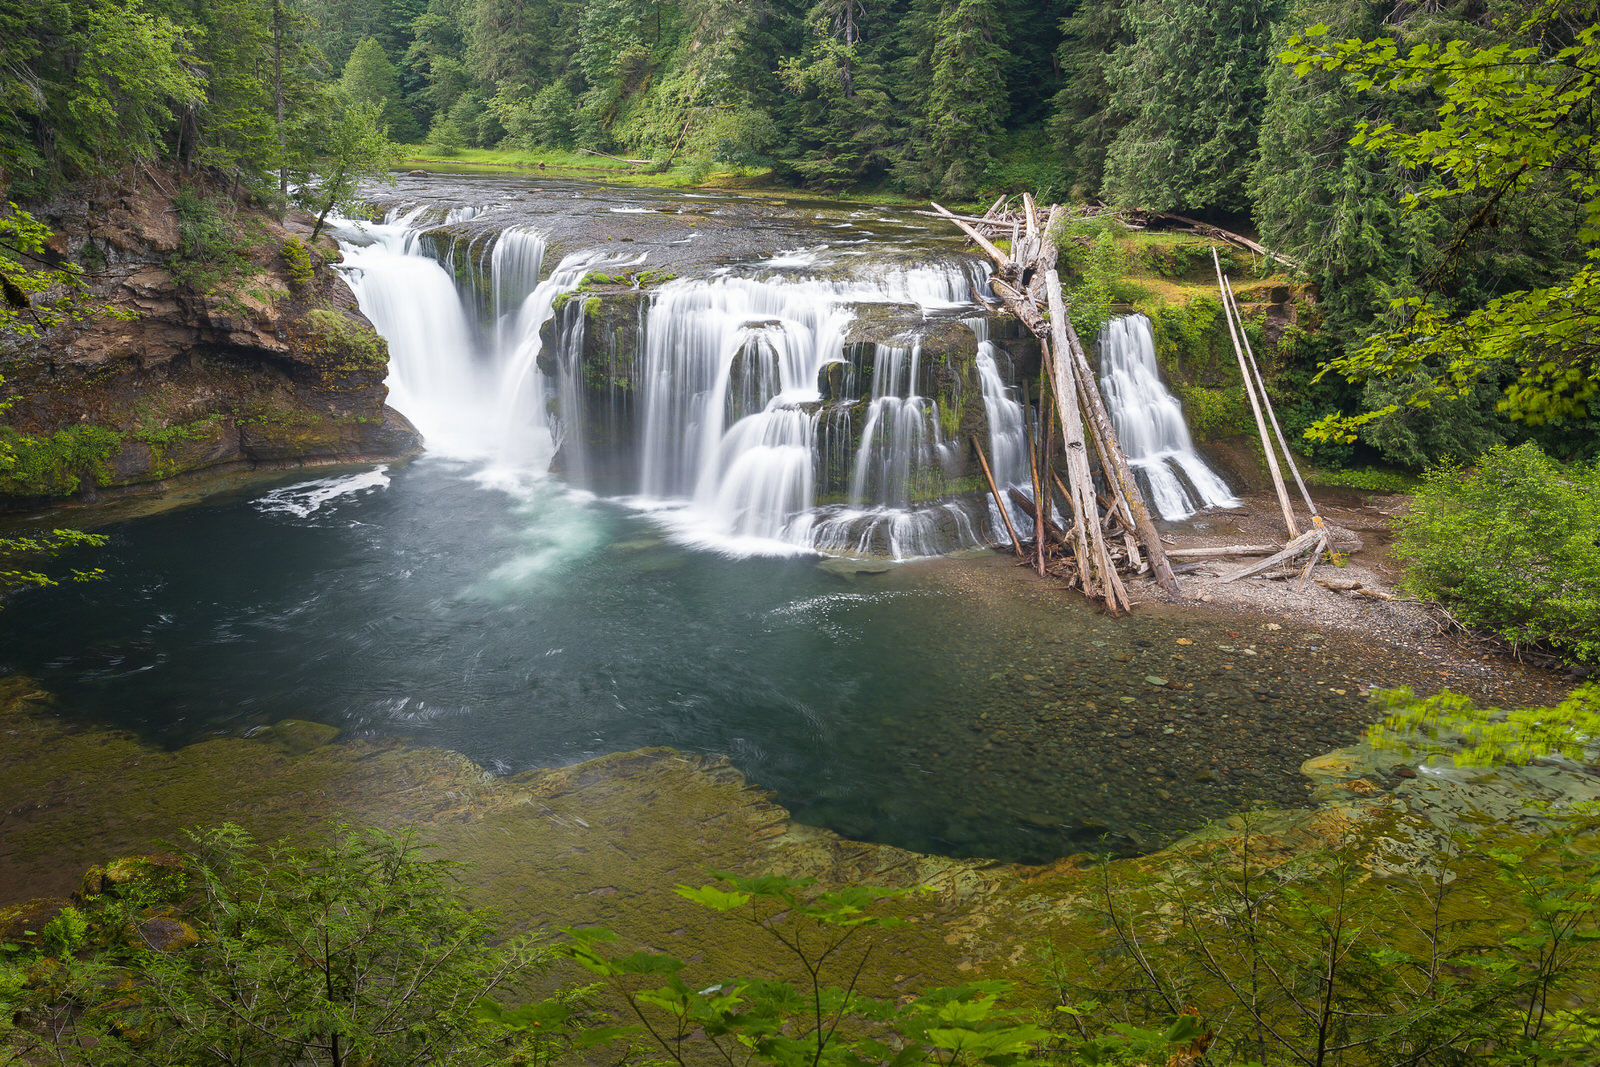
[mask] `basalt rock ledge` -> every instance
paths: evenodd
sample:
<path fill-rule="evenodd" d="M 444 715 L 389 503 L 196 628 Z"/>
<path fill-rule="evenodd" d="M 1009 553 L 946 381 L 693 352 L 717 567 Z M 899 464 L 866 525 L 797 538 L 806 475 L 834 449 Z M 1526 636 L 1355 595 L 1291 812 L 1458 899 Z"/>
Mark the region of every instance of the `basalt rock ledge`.
<path fill-rule="evenodd" d="M 117 312 L 46 330 L 40 338 L 0 338 L 0 373 L 12 403 L 0 418 L 0 430 L 16 461 L 0 472 L 0 509 L 162 487 L 168 481 L 199 472 L 400 458 L 420 452 L 421 438 L 405 417 L 386 405 L 388 351 L 332 264 L 340 257 L 330 237 L 310 242 L 310 219 L 239 206 L 215 190 L 185 186 L 176 175 L 156 175 L 84 187 L 30 209 L 54 230 L 50 253 L 86 267 L 91 298 Z M 197 215 L 213 229 L 210 250 L 179 225 Z"/>

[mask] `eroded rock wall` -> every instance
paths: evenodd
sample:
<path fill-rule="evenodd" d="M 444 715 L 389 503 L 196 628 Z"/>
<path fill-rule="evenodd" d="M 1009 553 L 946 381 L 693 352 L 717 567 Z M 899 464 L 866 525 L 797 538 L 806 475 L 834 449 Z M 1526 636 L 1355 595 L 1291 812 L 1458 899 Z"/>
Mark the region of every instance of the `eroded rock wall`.
<path fill-rule="evenodd" d="M 406 456 L 420 450 L 420 438 L 405 418 L 386 405 L 387 346 L 356 307 L 354 296 L 331 266 L 340 254 L 326 235 L 310 243 L 310 219 L 291 217 L 282 225 L 267 212 L 242 206 L 217 223 L 231 236 L 221 263 L 202 262 L 180 228 L 179 197 L 190 212 L 232 205 L 219 190 L 183 187 L 175 175 L 158 175 L 87 188 L 32 209 L 56 231 L 50 250 L 63 259 L 87 265 L 90 296 L 120 313 L 48 330 L 39 339 L 9 338 L 0 343 L 0 372 L 14 401 L 0 425 L 18 461 L 0 474 L 0 507 L 151 485 L 189 473 L 220 468 L 335 462 Z"/>

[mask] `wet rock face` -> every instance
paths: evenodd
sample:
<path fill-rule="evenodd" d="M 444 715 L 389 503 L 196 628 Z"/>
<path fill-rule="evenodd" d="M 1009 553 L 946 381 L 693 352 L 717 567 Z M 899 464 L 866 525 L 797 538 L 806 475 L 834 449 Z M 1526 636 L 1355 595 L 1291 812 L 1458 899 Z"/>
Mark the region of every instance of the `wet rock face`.
<path fill-rule="evenodd" d="M 92 297 L 124 314 L 52 329 L 39 339 L 11 338 L 0 345 L 0 372 L 19 399 L 3 417 L 11 436 L 24 438 L 22 462 L 0 481 L 0 506 L 150 484 L 205 469 L 401 457 L 418 451 L 421 440 L 405 418 L 386 406 L 387 347 L 356 308 L 354 297 L 331 266 L 339 254 L 326 236 L 309 247 L 309 221 L 292 219 L 282 226 L 269 214 L 241 207 L 230 221 L 236 242 L 224 269 L 184 257 L 175 200 L 148 182 L 73 196 L 34 209 L 56 230 L 52 251 L 90 267 Z M 161 184 L 175 192 L 173 175 Z"/>
<path fill-rule="evenodd" d="M 555 314 L 541 329 L 540 371 L 558 383 L 551 415 L 578 431 L 597 470 L 589 472 L 604 479 L 631 468 L 638 454 L 639 426 L 636 404 L 642 367 L 643 332 L 650 301 L 649 292 L 617 285 L 582 289 L 559 301 Z M 555 465 L 561 466 L 563 457 L 558 454 Z"/>

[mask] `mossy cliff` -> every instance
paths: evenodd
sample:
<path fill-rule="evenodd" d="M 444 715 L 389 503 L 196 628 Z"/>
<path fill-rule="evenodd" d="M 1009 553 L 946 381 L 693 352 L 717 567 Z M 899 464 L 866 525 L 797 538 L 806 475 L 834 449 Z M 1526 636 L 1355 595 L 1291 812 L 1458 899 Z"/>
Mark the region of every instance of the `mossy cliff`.
<path fill-rule="evenodd" d="M 386 406 L 387 346 L 357 309 L 351 292 L 331 266 L 339 255 L 330 237 L 309 244 L 310 221 L 291 215 L 284 224 L 265 211 L 236 203 L 222 192 L 164 175 L 81 190 L 32 209 L 55 230 L 51 253 L 87 267 L 91 295 L 116 313 L 47 331 L 40 339 L 7 338 L 0 347 L 0 374 L 15 399 L 0 428 L 17 461 L 0 474 L 0 507 L 156 484 L 195 471 L 406 456 L 419 450 L 421 440 L 405 418 Z"/>

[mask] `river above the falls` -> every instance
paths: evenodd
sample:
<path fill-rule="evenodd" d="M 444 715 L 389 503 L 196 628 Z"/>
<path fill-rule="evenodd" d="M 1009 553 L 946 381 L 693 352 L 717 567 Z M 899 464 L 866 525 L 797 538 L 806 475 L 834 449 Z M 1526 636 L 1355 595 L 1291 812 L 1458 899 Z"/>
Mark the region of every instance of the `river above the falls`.
<path fill-rule="evenodd" d="M 1142 606 L 1132 618 L 1107 619 L 992 553 L 860 567 L 803 551 L 730 555 L 676 535 L 657 501 L 597 495 L 548 472 L 549 446 L 533 462 L 437 447 L 418 461 L 254 480 L 190 506 L 109 524 L 106 549 L 68 555 L 59 566 L 102 567 L 105 580 L 22 593 L 0 613 L 0 673 L 27 674 L 58 695 L 65 716 L 132 730 L 152 743 L 175 746 L 297 718 L 333 724 L 347 737 L 394 737 L 457 750 L 500 775 L 651 745 L 724 755 L 805 823 L 922 852 L 1041 863 L 1077 851 L 1142 852 L 1252 803 L 1303 803 L 1302 760 L 1357 739 L 1369 715 L 1361 692 L 1369 685 L 1437 685 L 1445 679 L 1412 653 L 1253 619 Z M 486 201 L 517 226 L 537 223 L 563 257 L 601 241 L 650 248 L 652 266 L 714 273 L 731 261 L 806 270 L 847 239 L 851 258 L 883 236 L 887 255 L 918 257 L 920 222 L 862 204 L 801 205 L 750 198 L 541 186 L 522 180 L 408 180 L 399 191 L 484 227 Z M 959 255 L 958 241 L 930 232 L 936 254 Z M 670 247 L 697 249 L 684 260 L 662 260 Z M 980 396 L 975 369 L 965 396 Z"/>

